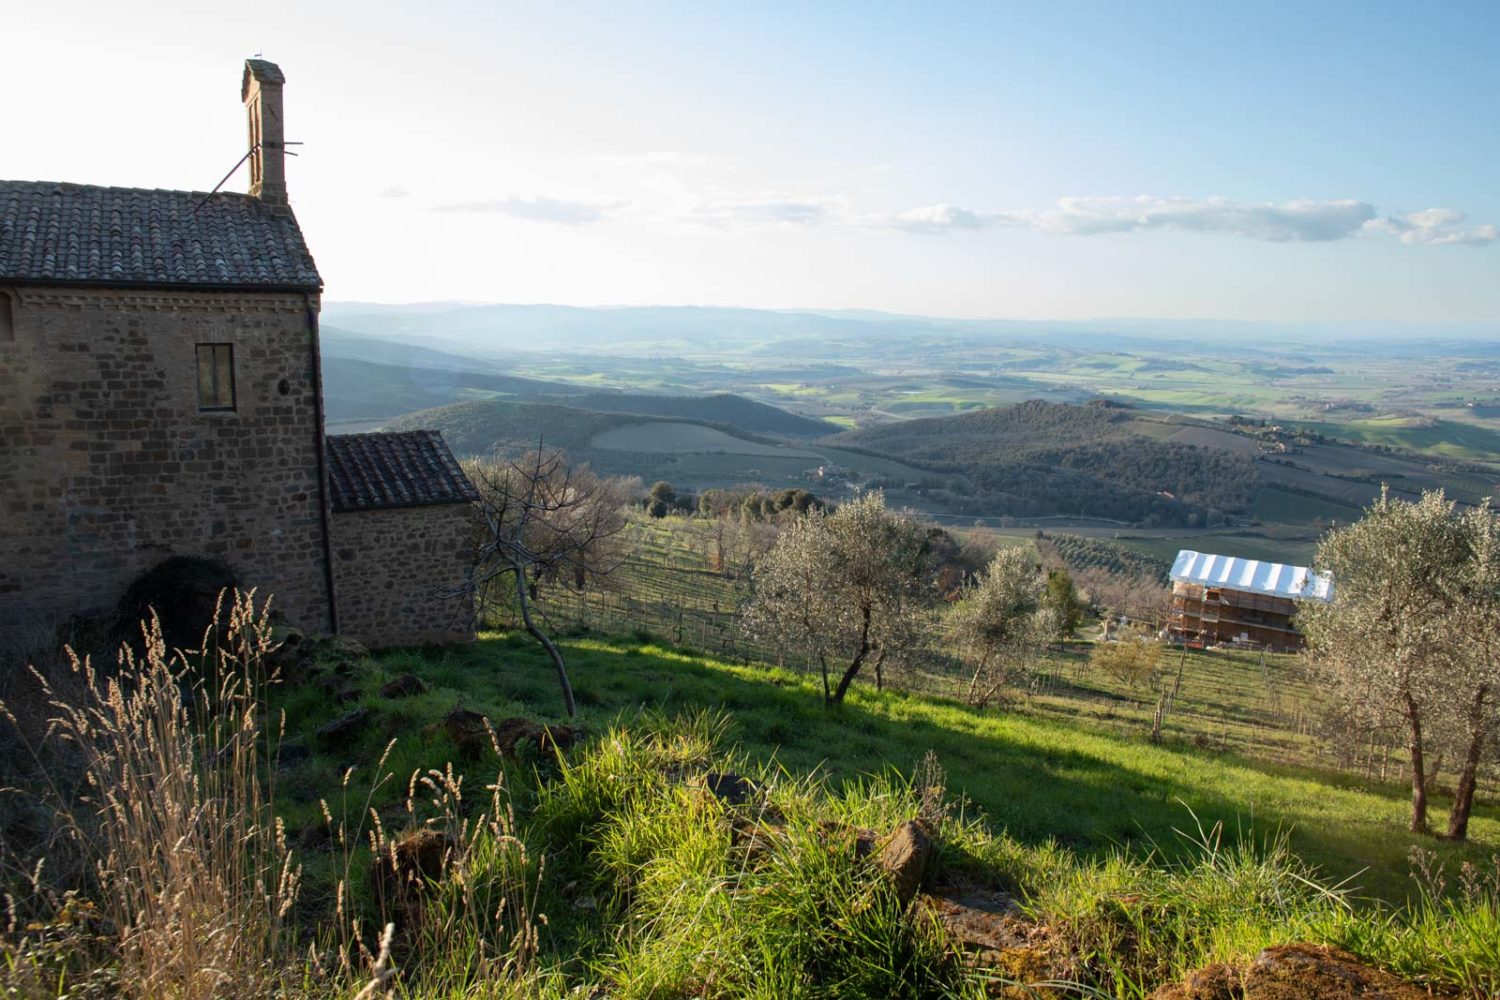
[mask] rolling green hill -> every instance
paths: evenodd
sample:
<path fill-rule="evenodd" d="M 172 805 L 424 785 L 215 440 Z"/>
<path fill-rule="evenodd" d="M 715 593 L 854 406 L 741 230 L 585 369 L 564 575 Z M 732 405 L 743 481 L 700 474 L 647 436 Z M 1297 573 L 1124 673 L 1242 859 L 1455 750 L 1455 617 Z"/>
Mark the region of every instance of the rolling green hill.
<path fill-rule="evenodd" d="M 326 414 L 330 422 L 389 418 L 416 411 L 473 399 L 550 397 L 569 388 L 558 384 L 491 372 L 426 367 L 370 361 L 341 356 L 325 356 L 323 366 L 323 383 Z"/>
<path fill-rule="evenodd" d="M 748 432 L 795 436 L 820 436 L 838 432 L 841 428 L 826 421 L 802 417 L 773 406 L 728 393 L 700 396 L 676 396 L 608 393 L 592 393 L 568 400 L 570 405 L 589 410 L 679 418 L 728 425 Z"/>
<path fill-rule="evenodd" d="M 835 441 L 945 472 L 962 472 L 972 480 L 993 512 L 1027 515 L 1060 513 L 1137 522 L 1173 524 L 1208 523 L 1247 509 L 1260 482 L 1253 458 L 1244 452 L 1150 439 L 1137 431 L 1131 410 L 1099 402 L 1080 406 L 1032 400 L 1013 406 L 885 425 L 840 435 Z"/>
<path fill-rule="evenodd" d="M 390 422 L 388 428 L 394 430 L 431 429 L 440 430 L 451 449 L 461 455 L 513 454 L 536 448 L 539 442 L 548 447 L 560 448 L 577 457 L 588 450 L 595 435 L 611 429 L 652 420 L 648 417 L 602 413 L 552 403 L 506 400 L 484 400 L 460 403 L 409 413 Z"/>

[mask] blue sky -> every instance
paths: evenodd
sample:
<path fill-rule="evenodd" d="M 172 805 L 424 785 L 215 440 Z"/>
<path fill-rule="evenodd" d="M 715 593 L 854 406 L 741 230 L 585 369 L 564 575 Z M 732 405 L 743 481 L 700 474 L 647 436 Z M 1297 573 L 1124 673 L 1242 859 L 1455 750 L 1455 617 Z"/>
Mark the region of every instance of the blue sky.
<path fill-rule="evenodd" d="M 213 185 L 245 149 L 238 85 L 240 59 L 259 51 L 285 68 L 289 136 L 307 143 L 289 169 L 291 195 L 334 299 L 845 307 L 968 316 L 1074 318 L 1107 316 L 1440 321 L 1500 320 L 1499 4 L 666 4 L 270 3 L 36 4 L 10 23 L 0 82 L 8 101 L 0 177 L 201 189 Z"/>

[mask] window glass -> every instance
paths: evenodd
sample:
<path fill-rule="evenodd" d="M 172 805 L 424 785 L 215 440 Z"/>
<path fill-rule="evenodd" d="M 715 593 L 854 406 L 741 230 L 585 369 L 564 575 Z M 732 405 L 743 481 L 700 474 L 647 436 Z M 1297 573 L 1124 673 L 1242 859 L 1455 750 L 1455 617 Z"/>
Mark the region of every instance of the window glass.
<path fill-rule="evenodd" d="M 197 344 L 197 364 L 199 408 L 205 410 L 231 410 L 235 408 L 233 357 L 233 347 L 229 344 L 210 344 Z"/>

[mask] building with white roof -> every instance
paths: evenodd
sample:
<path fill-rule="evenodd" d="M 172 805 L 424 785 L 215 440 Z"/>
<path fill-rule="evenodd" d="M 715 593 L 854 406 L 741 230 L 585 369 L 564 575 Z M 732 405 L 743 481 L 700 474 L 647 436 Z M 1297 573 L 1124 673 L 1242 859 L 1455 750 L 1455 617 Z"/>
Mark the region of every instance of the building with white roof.
<path fill-rule="evenodd" d="M 1170 574 L 1173 588 L 1172 611 L 1169 629 L 1172 636 L 1194 645 L 1237 643 L 1287 650 L 1302 648 L 1302 639 L 1293 622 L 1300 601 L 1311 600 L 1325 602 L 1333 600 L 1333 579 L 1306 567 L 1185 550 L 1179 551 Z"/>

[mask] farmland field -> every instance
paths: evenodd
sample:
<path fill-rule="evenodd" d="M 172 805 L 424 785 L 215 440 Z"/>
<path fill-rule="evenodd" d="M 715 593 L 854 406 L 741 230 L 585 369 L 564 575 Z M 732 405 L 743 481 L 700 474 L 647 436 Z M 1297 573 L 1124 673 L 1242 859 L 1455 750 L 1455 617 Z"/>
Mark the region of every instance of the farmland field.
<path fill-rule="evenodd" d="M 1304 496 L 1267 486 L 1256 495 L 1251 515 L 1262 521 L 1285 523 L 1307 523 L 1312 521 L 1349 523 L 1360 516 L 1360 508 L 1354 505 L 1338 504 L 1325 499 Z"/>
<path fill-rule="evenodd" d="M 718 452 L 739 455 L 816 459 L 813 453 L 785 447 L 752 442 L 703 425 L 669 422 L 656 422 L 648 424 L 637 424 L 611 429 L 596 435 L 589 444 L 595 449 L 637 452 L 693 453 Z"/>

